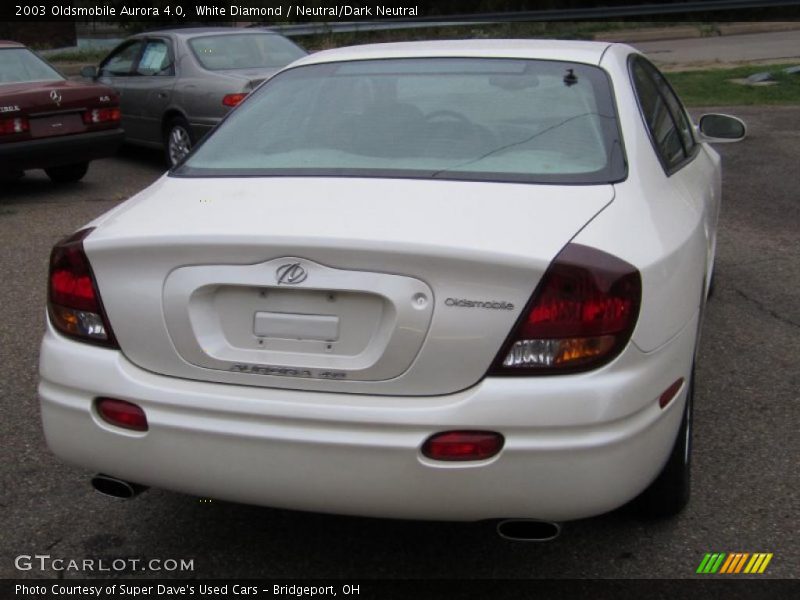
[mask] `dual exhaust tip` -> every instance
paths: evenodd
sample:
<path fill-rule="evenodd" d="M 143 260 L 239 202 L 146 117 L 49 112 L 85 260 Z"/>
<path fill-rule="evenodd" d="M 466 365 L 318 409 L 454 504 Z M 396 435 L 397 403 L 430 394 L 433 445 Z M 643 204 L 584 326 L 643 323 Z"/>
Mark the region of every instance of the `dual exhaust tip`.
<path fill-rule="evenodd" d="M 545 542 L 554 540 L 559 536 L 561 529 L 559 523 L 527 519 L 507 519 L 498 522 L 496 529 L 499 537 L 506 540 L 520 542 Z M 146 486 L 126 481 L 104 474 L 98 474 L 91 478 L 91 485 L 97 492 L 107 496 L 119 499 L 131 499 L 148 489 Z"/>
<path fill-rule="evenodd" d="M 548 542 L 554 540 L 560 535 L 561 527 L 558 523 L 531 519 L 507 519 L 498 522 L 496 529 L 499 536 L 503 539 L 516 542 Z"/>
<path fill-rule="evenodd" d="M 98 474 L 91 478 L 91 486 L 99 493 L 111 497 L 119 499 L 132 499 L 149 488 L 145 486 L 125 481 L 103 474 Z"/>

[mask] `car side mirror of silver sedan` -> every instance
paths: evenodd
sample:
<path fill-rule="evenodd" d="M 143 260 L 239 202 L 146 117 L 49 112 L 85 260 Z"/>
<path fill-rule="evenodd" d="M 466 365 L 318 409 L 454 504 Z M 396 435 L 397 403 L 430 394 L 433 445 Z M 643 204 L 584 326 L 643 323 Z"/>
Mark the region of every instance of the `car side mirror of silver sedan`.
<path fill-rule="evenodd" d="M 702 141 L 713 143 L 725 143 L 741 141 L 746 137 L 746 124 L 740 119 L 729 115 L 721 114 L 706 114 L 701 116 L 697 130 Z"/>

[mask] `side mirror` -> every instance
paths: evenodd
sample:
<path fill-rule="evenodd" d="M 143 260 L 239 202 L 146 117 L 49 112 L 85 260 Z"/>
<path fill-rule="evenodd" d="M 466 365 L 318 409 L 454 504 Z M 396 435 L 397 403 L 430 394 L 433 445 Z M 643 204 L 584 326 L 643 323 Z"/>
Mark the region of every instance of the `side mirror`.
<path fill-rule="evenodd" d="M 96 79 L 98 72 L 96 66 L 84 66 L 80 71 L 80 75 L 85 78 L 90 79 Z"/>
<path fill-rule="evenodd" d="M 698 128 L 702 141 L 713 143 L 721 143 L 741 141 L 746 137 L 746 126 L 743 121 L 733 116 L 721 114 L 706 114 L 700 117 Z"/>

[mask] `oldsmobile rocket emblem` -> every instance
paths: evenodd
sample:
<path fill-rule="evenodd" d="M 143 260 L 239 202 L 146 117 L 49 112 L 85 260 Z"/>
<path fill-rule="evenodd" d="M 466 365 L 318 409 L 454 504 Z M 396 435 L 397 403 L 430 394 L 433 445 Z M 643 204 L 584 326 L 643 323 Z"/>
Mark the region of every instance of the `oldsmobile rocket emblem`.
<path fill-rule="evenodd" d="M 298 263 L 288 263 L 279 267 L 276 272 L 276 279 L 278 284 L 299 284 L 306 280 L 308 275 L 305 269 Z"/>

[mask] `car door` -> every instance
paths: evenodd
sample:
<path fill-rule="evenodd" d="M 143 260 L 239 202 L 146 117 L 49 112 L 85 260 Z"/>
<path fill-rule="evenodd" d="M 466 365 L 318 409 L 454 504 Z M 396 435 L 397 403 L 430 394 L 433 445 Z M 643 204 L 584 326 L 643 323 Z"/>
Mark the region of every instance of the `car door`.
<path fill-rule="evenodd" d="M 706 286 L 710 283 L 716 240 L 716 226 L 719 214 L 721 184 L 719 155 L 706 144 L 698 143 L 694 136 L 694 126 L 673 89 L 660 71 L 642 56 L 634 56 L 631 63 L 631 75 L 652 142 L 666 173 L 695 212 L 701 224 L 706 246 Z"/>
<path fill-rule="evenodd" d="M 160 144 L 162 140 L 162 122 L 164 112 L 171 101 L 176 77 L 174 54 L 171 39 L 164 37 L 149 37 L 145 41 L 138 60 L 133 69 L 133 75 L 127 87 L 127 106 L 129 121 L 134 129 L 136 139 L 153 144 Z"/>
<path fill-rule="evenodd" d="M 135 79 L 134 68 L 139 62 L 144 45 L 144 39 L 134 39 L 123 43 L 101 62 L 98 71 L 97 80 L 101 83 L 115 89 L 120 96 L 120 106 L 122 114 L 122 125 L 128 138 L 136 139 L 138 136 L 136 119 L 132 118 L 133 112 L 133 105 L 130 98 L 130 93 Z"/>

